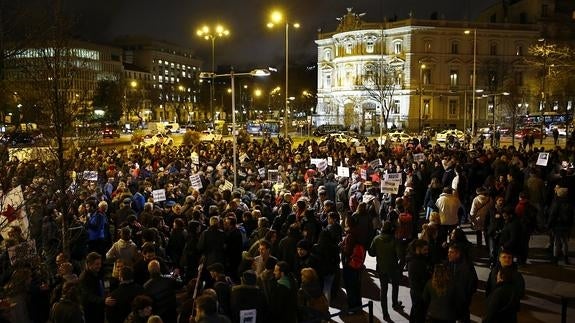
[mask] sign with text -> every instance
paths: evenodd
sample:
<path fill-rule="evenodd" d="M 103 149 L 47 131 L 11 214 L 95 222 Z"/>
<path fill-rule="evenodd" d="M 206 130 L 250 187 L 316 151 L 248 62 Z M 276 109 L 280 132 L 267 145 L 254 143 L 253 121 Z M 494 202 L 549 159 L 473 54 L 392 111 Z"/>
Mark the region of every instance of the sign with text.
<path fill-rule="evenodd" d="M 98 172 L 96 171 L 85 171 L 82 173 L 82 177 L 84 180 L 93 181 L 97 181 L 98 179 Z"/>
<path fill-rule="evenodd" d="M 166 193 L 165 189 L 158 189 L 152 191 L 152 195 L 154 200 L 154 202 L 161 202 L 166 200 Z"/>
<path fill-rule="evenodd" d="M 275 170 L 268 170 L 268 180 L 272 182 L 281 182 L 279 175 L 279 173 L 277 169 Z"/>
<path fill-rule="evenodd" d="M 382 182 L 381 180 L 381 185 L 380 187 L 381 193 L 393 194 L 397 194 L 399 190 L 399 184 L 396 182 L 395 181 L 383 180 Z"/>
<path fill-rule="evenodd" d="M 369 164 L 372 169 L 375 169 L 382 165 L 381 161 L 379 158 L 370 162 L 369 163 Z"/>
<path fill-rule="evenodd" d="M 320 172 L 324 172 L 327 168 L 328 164 L 326 159 L 321 159 L 321 161 L 316 165 L 318 169 Z"/>
<path fill-rule="evenodd" d="M 536 164 L 537 165 L 542 166 L 546 166 L 548 165 L 549 153 L 545 152 L 541 152 L 540 154 L 539 152 L 538 158 Z"/>
<path fill-rule="evenodd" d="M 222 185 L 218 188 L 220 192 L 222 192 L 226 190 L 232 191 L 233 189 L 233 184 L 227 180 L 226 179 L 223 185 Z"/>
<path fill-rule="evenodd" d="M 199 157 L 198 153 L 194 152 L 192 152 L 191 155 L 191 160 L 192 164 L 199 165 L 200 161 L 199 163 Z"/>
<path fill-rule="evenodd" d="M 414 161 L 419 162 L 421 162 L 425 160 L 425 155 L 422 153 L 416 153 L 418 154 L 413 154 Z"/>
<path fill-rule="evenodd" d="M 384 180 L 398 183 L 398 185 L 401 185 L 402 181 L 402 174 L 400 173 L 390 173 L 388 174 L 384 174 Z"/>
<path fill-rule="evenodd" d="M 349 168 L 347 167 L 346 167 L 341 166 L 337 167 L 337 175 L 338 177 L 342 177 L 349 178 L 350 174 L 349 172 Z"/>
<path fill-rule="evenodd" d="M 360 175 L 363 180 L 367 180 L 367 170 L 365 169 L 360 169 Z"/>
<path fill-rule="evenodd" d="M 366 151 L 365 146 L 357 146 L 356 149 L 357 153 L 363 154 L 367 152 Z"/>
<path fill-rule="evenodd" d="M 239 156 L 239 159 L 240 163 L 244 163 L 245 160 L 248 159 L 248 155 L 245 153 L 243 153 L 243 154 Z"/>
<path fill-rule="evenodd" d="M 189 177 L 191 185 L 194 189 L 199 190 L 203 188 L 203 187 L 200 175 L 198 174 L 194 174 Z"/>
<path fill-rule="evenodd" d="M 328 158 L 327 156 L 327 162 L 328 166 L 333 166 L 333 159 L 330 155 Z"/>
<path fill-rule="evenodd" d="M 261 178 L 265 178 L 266 173 L 266 169 L 263 167 L 258 169 L 258 173 Z"/>

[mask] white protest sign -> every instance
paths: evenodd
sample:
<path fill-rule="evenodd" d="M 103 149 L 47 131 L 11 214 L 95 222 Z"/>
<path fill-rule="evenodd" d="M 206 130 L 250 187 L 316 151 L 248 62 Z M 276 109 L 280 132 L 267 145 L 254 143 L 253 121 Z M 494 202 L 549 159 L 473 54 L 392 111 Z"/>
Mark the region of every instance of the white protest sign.
<path fill-rule="evenodd" d="M 325 159 L 321 159 L 321 161 L 316 165 L 318 169 L 320 172 L 324 172 L 326 169 L 328 165 L 327 160 Z"/>
<path fill-rule="evenodd" d="M 360 175 L 363 180 L 367 180 L 367 170 L 365 169 L 360 169 Z"/>
<path fill-rule="evenodd" d="M 310 158 L 310 165 L 316 165 L 316 168 L 319 164 L 323 159 L 319 158 Z"/>
<path fill-rule="evenodd" d="M 549 153 L 545 152 L 541 152 L 540 154 L 539 152 L 538 158 L 536 164 L 536 165 L 543 166 L 547 166 L 549 157 Z"/>
<path fill-rule="evenodd" d="M 338 177 L 342 177 L 349 178 L 349 168 L 347 167 L 338 166 L 337 169 L 337 173 Z"/>
<path fill-rule="evenodd" d="M 191 155 L 191 160 L 192 164 L 199 165 L 199 157 L 198 153 L 194 152 L 192 152 Z"/>
<path fill-rule="evenodd" d="M 166 193 L 165 189 L 158 189 L 152 191 L 152 195 L 154 200 L 154 202 L 161 202 L 166 200 Z"/>
<path fill-rule="evenodd" d="M 189 177 L 191 185 L 194 189 L 199 190 L 203 187 L 200 175 L 198 174 L 194 174 Z"/>
<path fill-rule="evenodd" d="M 327 162 L 328 166 L 333 166 L 333 159 L 330 155 L 328 158 L 327 156 Z"/>
<path fill-rule="evenodd" d="M 382 165 L 381 161 L 379 158 L 370 162 L 369 163 L 369 164 L 372 169 L 376 169 L 377 167 Z"/>
<path fill-rule="evenodd" d="M 82 177 L 84 180 L 93 181 L 97 181 L 98 179 L 98 172 L 96 171 L 84 171 L 82 175 Z"/>
<path fill-rule="evenodd" d="M 224 190 L 228 190 L 232 191 L 233 189 L 233 184 L 227 180 L 225 180 L 225 182 L 223 186 L 224 188 Z"/>
<path fill-rule="evenodd" d="M 402 174 L 400 173 L 392 173 L 388 174 L 385 174 L 384 176 L 384 180 L 398 183 L 398 185 L 401 185 L 402 181 Z"/>
<path fill-rule="evenodd" d="M 258 169 L 258 173 L 260 177 L 264 178 L 266 174 L 266 169 L 263 167 Z"/>
<path fill-rule="evenodd" d="M 381 180 L 381 185 L 380 187 L 381 193 L 396 194 L 398 193 L 399 189 L 399 185 L 397 182 L 393 181 L 383 180 L 382 182 Z"/>
<path fill-rule="evenodd" d="M 366 153 L 366 151 L 365 146 L 357 146 L 356 149 L 357 153 L 364 154 L 362 153 Z"/>
<path fill-rule="evenodd" d="M 425 155 L 422 153 L 416 153 L 418 154 L 413 154 L 414 161 L 419 162 L 421 162 L 425 160 Z"/>
<path fill-rule="evenodd" d="M 256 323 L 257 314 L 257 310 L 255 309 L 250 309 L 248 310 L 240 310 L 240 318 L 239 322 L 242 323 Z"/>
<path fill-rule="evenodd" d="M 308 150 L 311 154 L 313 152 L 313 148 L 310 144 L 310 146 L 308 146 Z"/>

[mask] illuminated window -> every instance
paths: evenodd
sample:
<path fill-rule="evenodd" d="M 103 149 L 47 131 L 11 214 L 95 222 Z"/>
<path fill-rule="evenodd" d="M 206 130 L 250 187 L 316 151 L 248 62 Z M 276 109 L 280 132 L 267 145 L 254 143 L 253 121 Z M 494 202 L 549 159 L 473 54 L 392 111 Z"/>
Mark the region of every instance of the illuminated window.
<path fill-rule="evenodd" d="M 452 87 L 456 87 L 458 84 L 458 71 L 456 70 L 451 70 L 450 73 L 450 86 Z"/>
<path fill-rule="evenodd" d="M 163 76 L 160 75 L 158 78 L 158 80 L 160 83 L 163 82 Z"/>
<path fill-rule="evenodd" d="M 174 68 L 175 64 L 172 62 L 170 65 L 171 68 Z"/>
<path fill-rule="evenodd" d="M 162 60 L 158 60 L 158 63 L 161 64 L 162 64 L 163 61 Z"/>
<path fill-rule="evenodd" d="M 186 77 L 186 72 L 184 71 L 182 71 L 182 77 Z"/>
<path fill-rule="evenodd" d="M 402 52 L 402 45 L 401 41 L 397 41 L 393 43 L 394 47 L 394 54 L 401 54 Z"/>
<path fill-rule="evenodd" d="M 366 43 L 366 52 L 369 53 L 373 53 L 374 51 L 374 41 L 370 39 Z"/>
<path fill-rule="evenodd" d="M 327 71 L 327 72 L 324 76 L 324 88 L 330 88 L 332 86 L 331 77 L 331 71 Z"/>

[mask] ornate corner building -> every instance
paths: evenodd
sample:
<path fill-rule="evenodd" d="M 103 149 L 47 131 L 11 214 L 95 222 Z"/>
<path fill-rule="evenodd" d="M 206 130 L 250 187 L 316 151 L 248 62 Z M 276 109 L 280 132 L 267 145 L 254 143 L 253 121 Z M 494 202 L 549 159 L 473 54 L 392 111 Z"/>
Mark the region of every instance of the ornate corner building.
<path fill-rule="evenodd" d="M 506 13 L 495 6 L 487 10 L 492 14 L 480 16 L 486 21 L 473 22 L 407 18 L 403 20 L 368 23 L 363 20 L 363 14 L 354 13 L 351 9 L 341 18 L 335 32 L 319 34 L 316 42 L 318 50 L 317 114 L 314 118 L 316 125 L 329 123 L 374 130 L 385 122 L 388 128 L 394 126 L 415 131 L 424 127 L 468 129 L 473 117 L 477 126 L 486 126 L 491 123 L 506 123 L 512 116 L 508 109 L 504 109 L 498 96 L 512 88 L 515 102 L 521 102 L 523 108 L 530 107 L 520 113 L 530 113 L 537 109 L 540 90 L 540 75 L 528 63 L 529 48 L 540 40 L 542 32 L 541 7 L 522 8 L 524 14 L 511 21 L 500 22 L 492 17 L 499 12 Z M 548 14 L 556 8 L 546 8 Z M 533 20 L 526 20 L 526 16 L 534 16 Z M 510 1 L 517 3 L 534 1 Z M 551 1 L 537 0 L 544 3 Z"/>

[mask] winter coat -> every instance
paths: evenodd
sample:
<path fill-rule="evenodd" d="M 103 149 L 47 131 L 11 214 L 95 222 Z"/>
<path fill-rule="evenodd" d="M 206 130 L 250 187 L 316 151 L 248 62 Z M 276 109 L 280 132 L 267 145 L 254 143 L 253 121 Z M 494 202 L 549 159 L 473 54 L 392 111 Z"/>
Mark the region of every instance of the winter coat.
<path fill-rule="evenodd" d="M 105 231 L 108 220 L 106 214 L 99 211 L 97 211 L 91 215 L 87 222 L 88 236 L 89 241 L 104 240 L 106 236 Z"/>
<path fill-rule="evenodd" d="M 509 220 L 509 221 L 505 223 L 501 232 L 499 240 L 500 245 L 507 250 L 510 250 L 514 254 L 518 254 L 521 250 L 523 243 L 524 236 L 522 226 L 519 220 L 515 216 Z"/>
<path fill-rule="evenodd" d="M 85 323 L 84 314 L 81 305 L 68 299 L 63 299 L 53 305 L 50 315 L 50 322 L 55 323 Z"/>
<path fill-rule="evenodd" d="M 176 320 L 177 314 L 176 310 L 177 306 L 176 293 L 179 289 L 179 283 L 175 280 L 171 278 L 157 275 L 153 277 L 144 284 L 144 288 L 147 295 L 151 297 L 154 301 L 154 313 L 162 317 L 167 322 L 172 322 Z"/>
<path fill-rule="evenodd" d="M 450 194 L 442 193 L 436 202 L 436 206 L 438 207 L 440 218 L 440 225 L 455 225 L 459 222 L 458 216 L 458 212 L 461 205 L 459 198 L 457 196 Z"/>
<path fill-rule="evenodd" d="M 106 259 L 113 261 L 118 260 L 118 259 L 122 260 L 124 265 L 127 266 L 132 267 L 137 260 L 139 256 L 137 247 L 134 242 L 130 240 L 126 241 L 122 239 L 115 242 L 106 254 Z"/>
<path fill-rule="evenodd" d="M 512 282 L 503 282 L 497 284 L 496 287 L 487 299 L 487 305 L 486 314 L 483 319 L 483 323 L 502 322 L 507 322 L 512 323 L 517 322 L 517 317 L 519 298 L 513 285 Z"/>
<path fill-rule="evenodd" d="M 473 199 L 470 211 L 470 218 L 472 226 L 474 230 L 480 231 L 485 229 L 485 221 L 489 214 L 489 212 L 493 204 L 493 200 L 487 195 L 480 194 L 482 195 L 478 195 Z"/>
<path fill-rule="evenodd" d="M 225 263 L 225 255 L 224 251 L 225 241 L 225 236 L 224 232 L 220 230 L 216 227 L 211 227 L 201 233 L 198 245 L 198 250 L 200 250 L 206 258 L 204 264 L 206 267 L 218 262 L 221 263 Z"/>
<path fill-rule="evenodd" d="M 424 200 L 424 207 L 429 208 L 431 208 L 435 210 L 437 209 L 436 202 L 442 193 L 442 188 L 440 187 L 429 187 L 426 192 Z"/>
<path fill-rule="evenodd" d="M 397 243 L 395 238 L 391 234 L 383 233 L 374 238 L 368 251 L 370 256 L 376 257 L 377 263 L 377 269 L 378 273 L 382 274 L 386 274 L 392 276 L 398 274 L 400 269 L 398 264 L 399 260 L 397 252 Z"/>
<path fill-rule="evenodd" d="M 566 196 L 561 197 L 557 196 L 553 201 L 548 212 L 549 212 L 547 227 L 551 230 L 555 232 L 569 232 L 573 224 L 573 217 L 574 209 L 570 202 Z"/>
<path fill-rule="evenodd" d="M 131 304 L 134 298 L 139 295 L 143 295 L 145 293 L 144 288 L 140 285 L 133 282 L 127 282 L 125 283 L 120 283 L 119 287 L 110 294 L 110 298 L 111 297 L 116 300 L 116 304 L 112 306 L 106 306 L 106 317 L 109 323 L 123 323 L 127 316 L 130 314 Z"/>
<path fill-rule="evenodd" d="M 457 297 L 454 286 L 455 282 L 451 281 L 449 282 L 444 294 L 440 295 L 432 286 L 432 282 L 430 279 L 426 284 L 423 291 L 423 301 L 427 304 L 428 312 L 428 316 L 436 320 L 455 321 L 457 316 L 455 304 L 457 304 Z"/>

